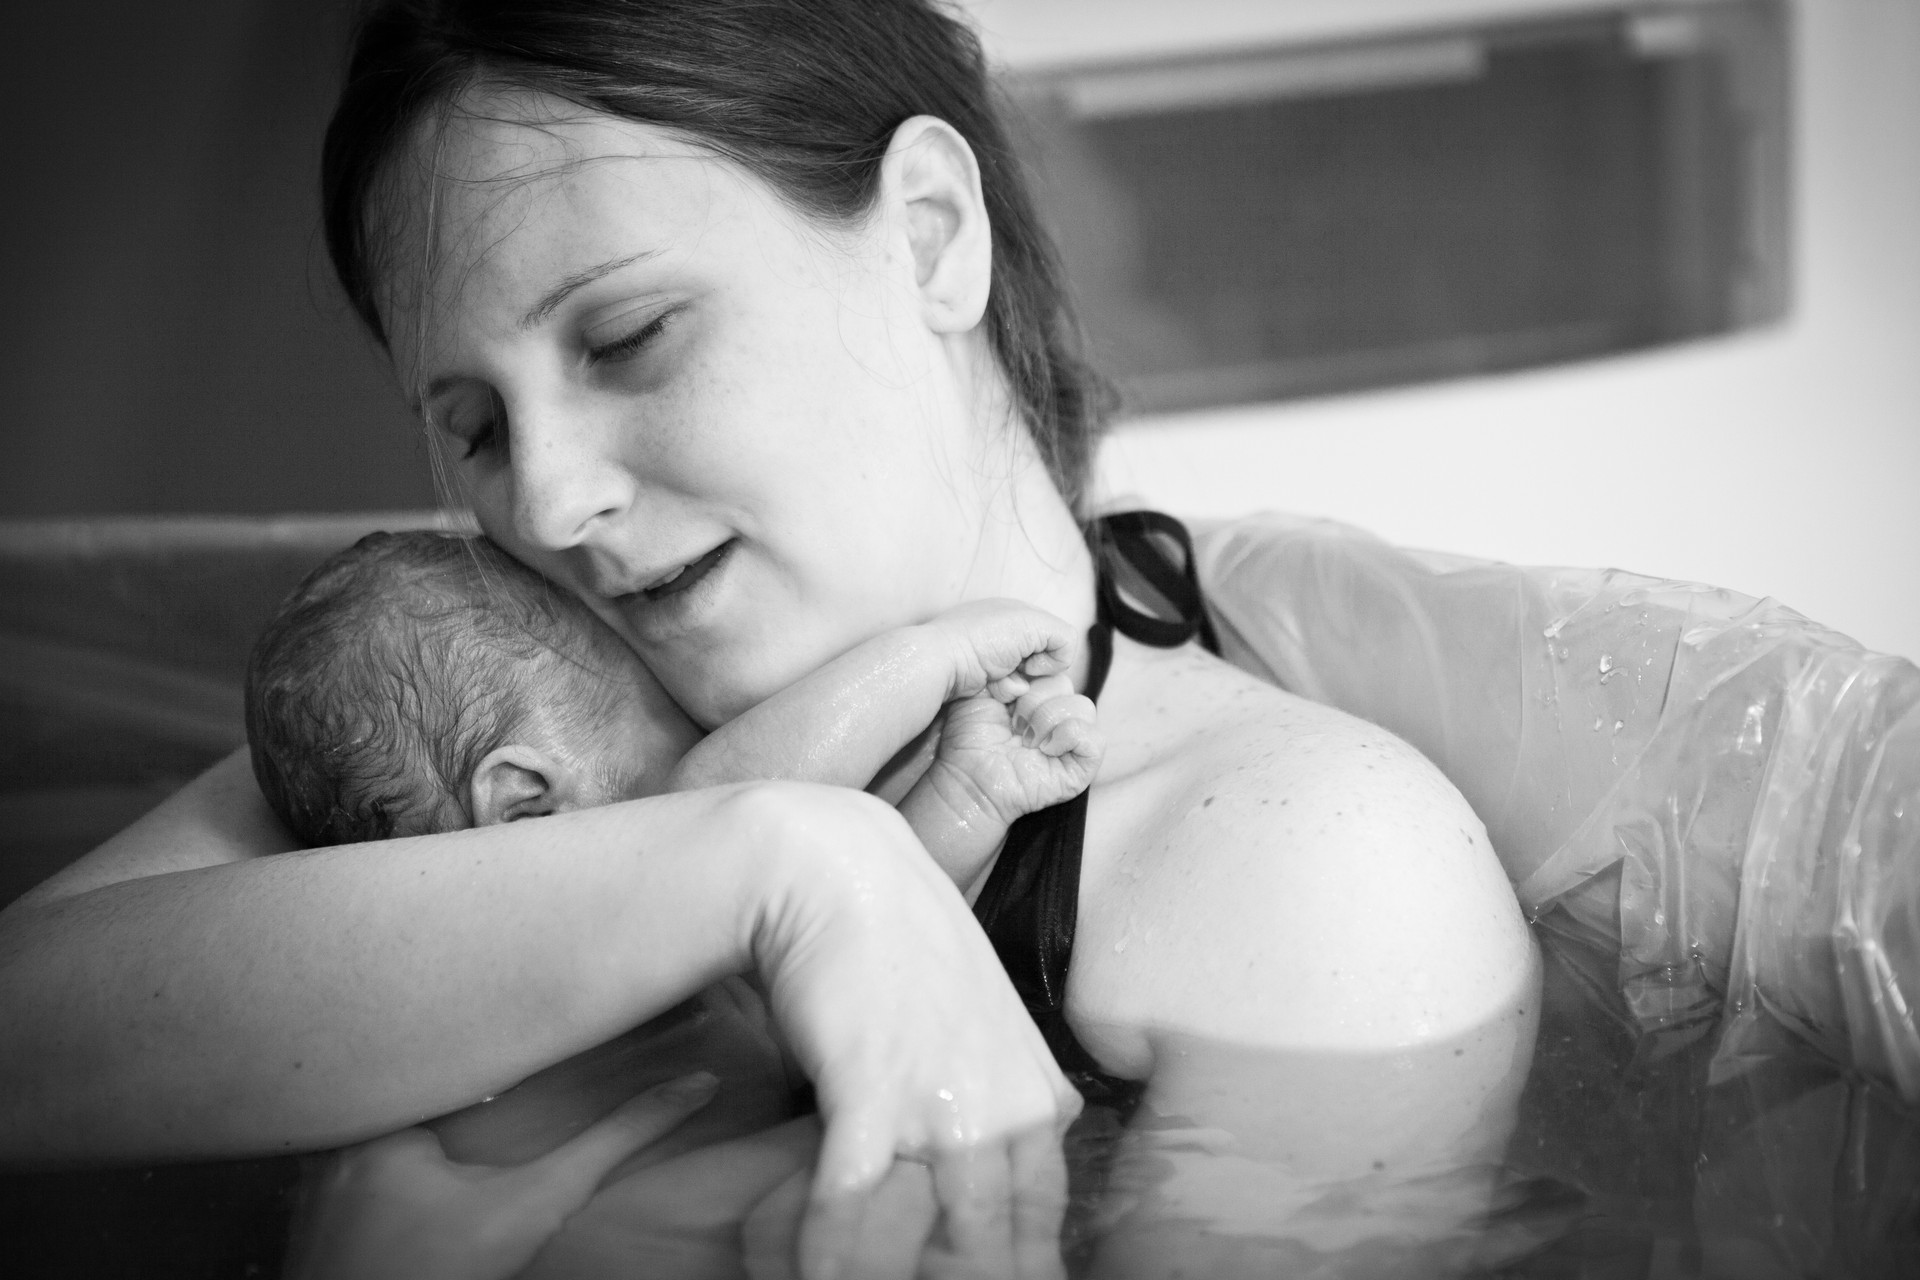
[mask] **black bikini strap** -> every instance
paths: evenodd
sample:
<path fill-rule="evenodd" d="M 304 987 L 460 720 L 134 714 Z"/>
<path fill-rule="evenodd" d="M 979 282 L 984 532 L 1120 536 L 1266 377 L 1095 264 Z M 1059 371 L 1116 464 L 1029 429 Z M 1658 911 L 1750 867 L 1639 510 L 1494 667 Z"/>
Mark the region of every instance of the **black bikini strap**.
<path fill-rule="evenodd" d="M 1090 537 L 1103 570 L 1098 576 L 1098 618 L 1137 642 L 1157 647 L 1175 647 L 1196 636 L 1209 651 L 1219 653 L 1219 645 L 1204 606 L 1191 539 L 1183 524 L 1159 511 L 1128 511 L 1106 515 L 1095 521 Z"/>
<path fill-rule="evenodd" d="M 1076 927 L 1080 869 L 1089 796 L 1084 792 L 1069 801 L 1019 818 L 1009 830 L 1000 855 L 975 902 L 973 910 L 1060 1066 L 1091 1105 L 1111 1107 L 1124 1121 L 1141 1098 L 1145 1083 L 1108 1076 L 1074 1036 L 1063 1011 Z M 1099 570 L 1097 620 L 1088 632 L 1089 666 L 1083 693 L 1097 701 L 1111 668 L 1114 630 L 1142 644 L 1176 647 L 1197 635 L 1210 650 L 1219 651 L 1202 603 L 1191 541 L 1180 523 L 1158 513 L 1137 511 L 1100 518 L 1088 532 Z"/>
<path fill-rule="evenodd" d="M 1113 645 L 1113 626 L 1102 618 L 1090 628 L 1087 635 L 1089 666 L 1087 680 L 1082 692 L 1090 700 L 1097 702 L 1110 671 Z"/>

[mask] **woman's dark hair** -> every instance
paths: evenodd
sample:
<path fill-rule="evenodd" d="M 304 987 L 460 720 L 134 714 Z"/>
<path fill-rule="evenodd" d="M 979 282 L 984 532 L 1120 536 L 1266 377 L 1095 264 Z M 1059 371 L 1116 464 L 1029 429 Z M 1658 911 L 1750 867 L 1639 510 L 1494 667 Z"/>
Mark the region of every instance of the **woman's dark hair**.
<path fill-rule="evenodd" d="M 424 113 L 443 107 L 471 85 L 490 82 L 544 92 L 593 111 L 671 129 L 756 173 L 799 210 L 823 220 L 849 221 L 871 208 L 891 134 L 905 119 L 922 114 L 944 119 L 966 139 L 976 154 L 992 233 L 993 271 L 985 322 L 989 340 L 1049 472 L 1069 503 L 1080 510 L 1095 444 L 1112 400 L 1106 385 L 1085 365 L 1056 257 L 1034 209 L 996 108 L 979 43 L 966 23 L 929 0 L 383 0 L 366 11 L 357 29 L 345 86 L 327 133 L 323 161 L 324 228 L 332 261 L 354 308 L 383 344 L 388 340 L 378 311 L 375 200 L 384 170 Z"/>

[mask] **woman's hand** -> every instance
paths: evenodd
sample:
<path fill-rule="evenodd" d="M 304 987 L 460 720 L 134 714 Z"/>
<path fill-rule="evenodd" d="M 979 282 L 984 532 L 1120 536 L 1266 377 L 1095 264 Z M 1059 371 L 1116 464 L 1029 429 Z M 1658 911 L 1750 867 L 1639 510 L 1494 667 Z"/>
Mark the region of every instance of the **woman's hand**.
<path fill-rule="evenodd" d="M 861 1238 L 870 1201 L 899 1158 L 928 1167 L 945 1245 L 968 1271 L 984 1276 L 1054 1277 L 1062 1274 L 1057 1238 L 1066 1195 L 1060 1137 L 1081 1103 L 1060 1072 L 956 888 L 922 850 L 896 812 L 854 791 L 771 787 L 790 849 L 797 842 L 806 852 L 778 863 L 789 870 L 770 894 L 752 946 L 776 1016 L 814 1084 L 827 1130 L 799 1241 L 800 1272 L 810 1280 L 833 1278 Z"/>
<path fill-rule="evenodd" d="M 537 1160 L 507 1168 L 449 1162 L 433 1132 L 413 1127 L 338 1153 L 310 1188 L 297 1221 L 286 1274 L 296 1280 L 506 1280 L 524 1270 L 548 1239 L 591 1198 L 605 1177 L 635 1152 L 665 1136 L 711 1099 L 718 1081 L 709 1073 L 695 1073 L 637 1095 L 574 1138 Z"/>

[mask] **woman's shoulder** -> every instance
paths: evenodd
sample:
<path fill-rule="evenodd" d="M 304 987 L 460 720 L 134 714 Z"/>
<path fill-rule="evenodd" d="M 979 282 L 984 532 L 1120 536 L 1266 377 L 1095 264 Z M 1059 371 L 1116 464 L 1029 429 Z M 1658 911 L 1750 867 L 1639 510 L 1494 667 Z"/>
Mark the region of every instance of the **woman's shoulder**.
<path fill-rule="evenodd" d="M 1191 645 L 1171 652 L 1131 647 L 1121 674 L 1100 701 L 1100 720 L 1111 744 L 1101 779 L 1154 800 L 1163 816 L 1185 799 L 1205 808 L 1226 800 L 1261 808 L 1305 805 L 1318 816 L 1364 817 L 1387 812 L 1394 805 L 1436 805 L 1451 812 L 1465 804 L 1452 784 L 1418 751 L 1385 729 L 1329 706 L 1291 694 Z M 1316 805 L 1324 800 L 1336 806 L 1323 816 Z"/>
<path fill-rule="evenodd" d="M 1129 1025 L 1172 1025 L 1201 1036 L 1242 1036 L 1303 1047 L 1380 1047 L 1448 1033 L 1493 1015 L 1531 967 L 1531 943 L 1511 891 L 1480 822 L 1454 787 L 1413 748 L 1377 726 L 1284 692 L 1192 648 L 1162 655 L 1133 649 L 1101 707 L 1112 763 L 1090 812 L 1075 972 L 1084 1013 L 1122 1017 Z"/>

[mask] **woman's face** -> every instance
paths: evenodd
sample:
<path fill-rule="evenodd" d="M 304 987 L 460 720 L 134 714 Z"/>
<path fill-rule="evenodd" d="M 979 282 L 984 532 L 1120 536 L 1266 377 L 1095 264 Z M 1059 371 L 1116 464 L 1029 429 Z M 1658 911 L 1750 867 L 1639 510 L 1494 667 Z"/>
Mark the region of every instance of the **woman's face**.
<path fill-rule="evenodd" d="M 696 719 L 712 727 L 873 633 L 932 615 L 969 594 L 988 483 L 976 333 L 938 333 L 924 319 L 915 293 L 917 263 L 903 222 L 882 208 L 856 227 L 827 229 L 795 213 L 756 177 L 665 132 L 531 95 L 497 96 L 467 106 L 423 147 L 440 180 L 415 184 L 414 215 L 396 238 L 396 260 L 430 265 L 414 280 L 397 271 L 384 308 L 402 381 L 419 396 L 486 531 L 524 561 L 574 590 L 629 643 Z M 432 252 L 421 232 L 431 216 Z"/>

